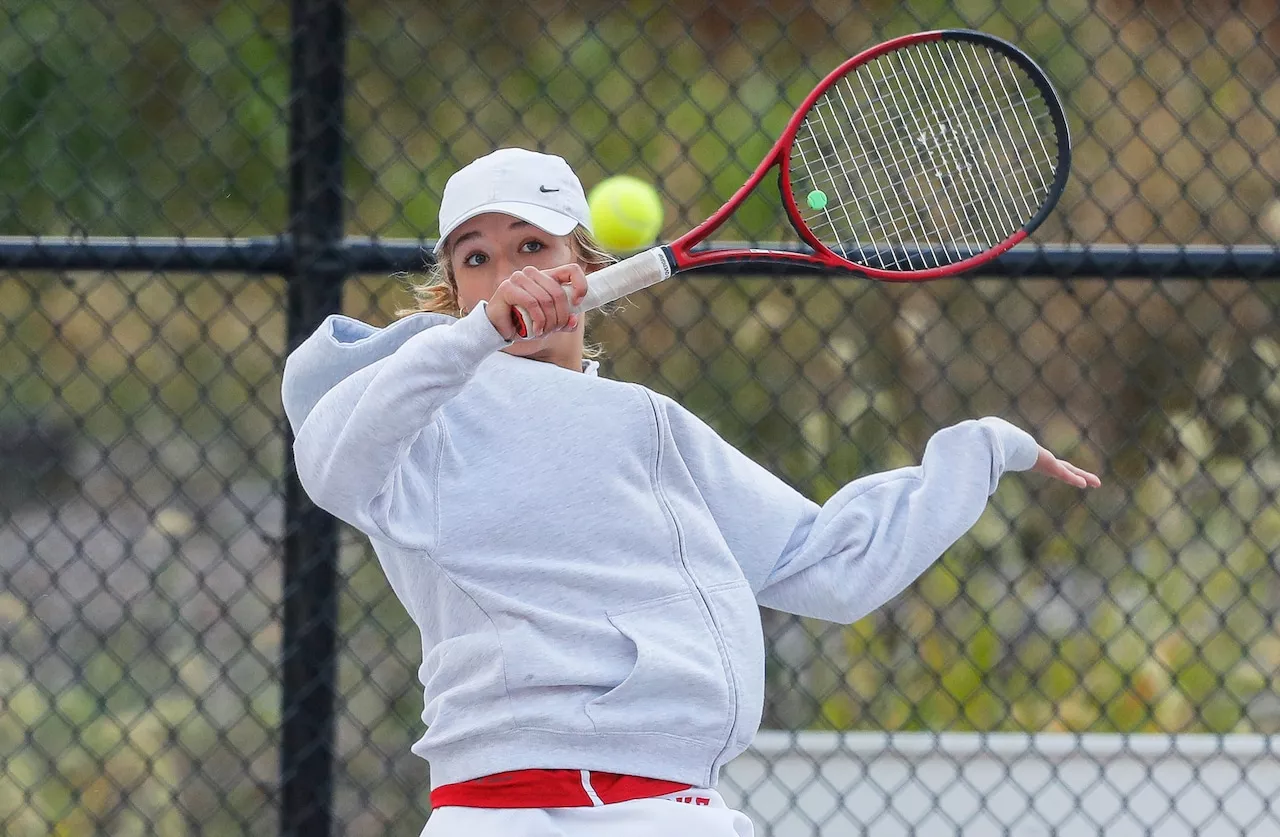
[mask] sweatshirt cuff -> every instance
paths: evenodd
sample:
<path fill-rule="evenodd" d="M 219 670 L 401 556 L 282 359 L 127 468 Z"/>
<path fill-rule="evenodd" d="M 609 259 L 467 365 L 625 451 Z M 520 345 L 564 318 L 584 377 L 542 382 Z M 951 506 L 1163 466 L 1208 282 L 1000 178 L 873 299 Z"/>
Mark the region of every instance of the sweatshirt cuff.
<path fill-rule="evenodd" d="M 996 417 L 986 417 L 979 421 L 994 431 L 1001 444 L 1004 454 L 1004 471 L 1028 471 L 1035 465 L 1039 455 L 1039 444 L 1029 433 L 1003 419 Z"/>
<path fill-rule="evenodd" d="M 473 309 L 451 326 L 458 340 L 456 347 L 459 359 L 465 362 L 470 361 L 477 364 L 489 355 L 512 344 L 497 331 L 486 312 L 486 304 L 483 300 Z"/>

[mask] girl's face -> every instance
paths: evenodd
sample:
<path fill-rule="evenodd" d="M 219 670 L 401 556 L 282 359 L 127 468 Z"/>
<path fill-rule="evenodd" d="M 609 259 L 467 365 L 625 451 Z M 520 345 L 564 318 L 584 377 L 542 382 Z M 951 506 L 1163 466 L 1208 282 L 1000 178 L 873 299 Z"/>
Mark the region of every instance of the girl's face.
<path fill-rule="evenodd" d="M 485 213 L 467 221 L 451 233 L 448 252 L 461 310 L 470 312 L 481 300 L 488 300 L 499 285 L 514 273 L 529 266 L 545 270 L 576 262 L 571 236 L 555 236 L 512 216 L 498 213 Z M 572 368 L 580 368 L 583 349 L 583 326 L 573 331 L 556 333 L 531 341 L 519 341 L 504 349 L 510 354 L 549 361 Z"/>

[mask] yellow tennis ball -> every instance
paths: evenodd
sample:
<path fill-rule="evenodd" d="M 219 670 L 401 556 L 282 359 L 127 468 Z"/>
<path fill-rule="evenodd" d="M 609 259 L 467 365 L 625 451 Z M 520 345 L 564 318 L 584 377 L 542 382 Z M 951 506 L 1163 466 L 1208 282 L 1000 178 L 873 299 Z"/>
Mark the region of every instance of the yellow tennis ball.
<path fill-rule="evenodd" d="M 653 244 L 663 225 L 663 209 L 661 199 L 653 186 L 638 178 L 625 175 L 618 175 L 603 180 L 592 189 L 588 197 L 594 236 L 605 249 L 617 252 L 634 251 Z"/>

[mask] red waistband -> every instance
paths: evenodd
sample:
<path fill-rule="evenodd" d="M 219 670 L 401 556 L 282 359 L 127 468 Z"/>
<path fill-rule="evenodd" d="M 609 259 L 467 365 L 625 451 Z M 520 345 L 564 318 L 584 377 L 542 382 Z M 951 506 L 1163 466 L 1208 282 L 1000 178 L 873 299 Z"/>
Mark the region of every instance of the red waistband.
<path fill-rule="evenodd" d="M 661 780 L 602 772 L 571 770 L 529 769 L 500 773 L 435 788 L 429 796 L 433 808 L 449 806 L 484 808 L 543 808 L 588 807 L 660 796 L 689 789 L 691 785 Z"/>

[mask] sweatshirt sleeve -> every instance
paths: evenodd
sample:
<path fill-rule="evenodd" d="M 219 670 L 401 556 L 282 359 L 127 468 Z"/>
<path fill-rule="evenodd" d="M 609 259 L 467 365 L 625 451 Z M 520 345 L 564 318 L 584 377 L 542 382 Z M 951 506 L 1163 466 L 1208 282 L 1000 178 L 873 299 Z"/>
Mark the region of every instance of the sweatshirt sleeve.
<path fill-rule="evenodd" d="M 844 624 L 855 622 L 901 593 L 977 522 L 1004 472 L 1031 469 L 1040 449 L 1030 434 L 996 417 L 965 421 L 937 432 L 928 442 L 921 465 L 873 474 L 847 484 L 821 506 L 808 500 L 727 443 L 695 417 L 680 409 L 685 418 L 672 422 L 682 454 L 722 534 L 763 607 Z"/>
<path fill-rule="evenodd" d="M 434 421 L 439 410 L 463 388 L 486 358 L 507 344 L 488 319 L 483 303 L 455 323 L 428 328 L 410 338 L 392 354 L 348 376 L 323 395 L 298 429 L 293 447 L 299 480 L 314 504 L 368 534 L 386 532 L 390 503 L 389 491 L 408 450 L 426 434 L 435 434 Z"/>

